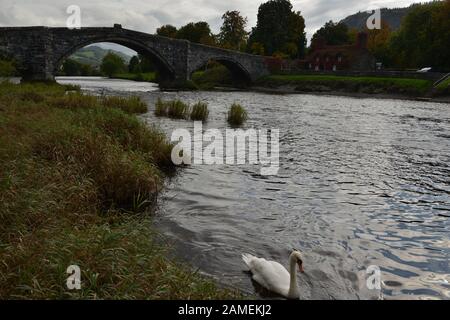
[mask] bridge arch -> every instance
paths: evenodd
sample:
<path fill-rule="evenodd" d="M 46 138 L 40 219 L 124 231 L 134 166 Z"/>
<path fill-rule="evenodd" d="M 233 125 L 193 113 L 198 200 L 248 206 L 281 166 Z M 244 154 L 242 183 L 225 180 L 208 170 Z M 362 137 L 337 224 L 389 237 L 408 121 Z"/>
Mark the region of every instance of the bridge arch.
<path fill-rule="evenodd" d="M 230 72 L 232 76 L 234 83 L 240 85 L 248 85 L 252 82 L 252 78 L 250 73 L 241 63 L 234 59 L 226 56 L 218 56 L 212 55 L 201 61 L 194 66 L 191 71 L 191 74 L 205 67 L 209 62 L 214 61 L 219 63 L 226 67 Z"/>
<path fill-rule="evenodd" d="M 92 44 L 105 42 L 117 44 L 126 47 L 135 51 L 139 54 L 149 57 L 156 67 L 158 72 L 158 76 L 162 78 L 162 80 L 172 80 L 175 78 L 176 72 L 166 59 L 155 49 L 137 40 L 124 37 L 106 37 L 101 37 L 91 38 L 88 40 L 83 40 L 63 48 L 59 53 L 55 55 L 53 63 L 54 68 L 53 73 L 56 74 L 62 65 L 64 61 L 77 51 L 87 46 Z"/>

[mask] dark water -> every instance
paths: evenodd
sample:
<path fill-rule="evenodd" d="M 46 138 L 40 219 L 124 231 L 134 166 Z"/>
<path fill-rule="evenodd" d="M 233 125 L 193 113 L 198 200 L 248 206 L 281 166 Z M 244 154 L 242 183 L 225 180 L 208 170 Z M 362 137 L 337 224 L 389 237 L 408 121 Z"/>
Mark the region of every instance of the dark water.
<path fill-rule="evenodd" d="M 235 101 L 247 107 L 250 117 L 244 128 L 280 128 L 280 173 L 273 177 L 260 177 L 260 166 L 192 166 L 185 169 L 169 184 L 157 221 L 158 226 L 178 248 L 177 255 L 205 273 L 212 275 L 224 283 L 231 284 L 251 293 L 255 291 L 240 259 L 241 253 L 247 252 L 286 263 L 291 248 L 295 247 L 304 252 L 305 274 L 300 276 L 299 283 L 303 299 L 450 299 L 450 105 L 396 100 L 384 100 L 306 95 L 273 95 L 243 92 L 207 92 L 179 93 L 141 92 L 142 97 L 148 101 L 151 111 L 143 118 L 150 124 L 156 123 L 169 134 L 176 128 L 192 128 L 192 122 L 155 118 L 152 113 L 154 101 L 159 97 L 170 99 L 177 97 L 190 102 L 204 101 L 209 103 L 210 119 L 204 128 L 227 129 L 225 120 L 227 108 Z M 368 290 L 366 270 L 372 264 L 381 268 L 382 290 Z"/>

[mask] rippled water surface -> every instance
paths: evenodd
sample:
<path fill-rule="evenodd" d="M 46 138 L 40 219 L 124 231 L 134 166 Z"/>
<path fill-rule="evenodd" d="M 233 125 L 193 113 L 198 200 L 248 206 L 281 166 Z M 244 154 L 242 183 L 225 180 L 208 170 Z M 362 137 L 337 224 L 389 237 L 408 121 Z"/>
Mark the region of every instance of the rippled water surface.
<path fill-rule="evenodd" d="M 259 166 L 207 166 L 193 165 L 185 169 L 169 184 L 156 224 L 176 246 L 179 257 L 225 283 L 234 285 L 247 292 L 254 293 L 252 282 L 244 270 L 240 257 L 241 253 L 248 252 L 286 263 L 291 248 L 295 247 L 304 252 L 305 274 L 300 276 L 300 285 L 303 299 L 370 299 L 382 297 L 389 299 L 450 299 L 450 105 L 397 100 L 385 100 L 306 95 L 274 95 L 246 92 L 202 92 L 164 93 L 135 90 L 149 103 L 150 112 L 143 117 L 150 124 L 156 123 L 170 135 L 175 128 L 193 129 L 192 122 L 155 118 L 152 113 L 157 98 L 170 99 L 178 97 L 189 102 L 206 101 L 210 106 L 210 119 L 204 128 L 226 129 L 226 110 L 235 101 L 247 107 L 250 119 L 244 128 L 278 128 L 280 132 L 280 171 L 276 177 L 262 177 Z M 366 289 L 366 268 L 372 265 L 380 266 L 383 280 L 381 292 Z M 136 83 L 128 82 L 118 91 L 129 91 Z M 81 82 L 83 88 L 90 89 L 90 82 Z"/>

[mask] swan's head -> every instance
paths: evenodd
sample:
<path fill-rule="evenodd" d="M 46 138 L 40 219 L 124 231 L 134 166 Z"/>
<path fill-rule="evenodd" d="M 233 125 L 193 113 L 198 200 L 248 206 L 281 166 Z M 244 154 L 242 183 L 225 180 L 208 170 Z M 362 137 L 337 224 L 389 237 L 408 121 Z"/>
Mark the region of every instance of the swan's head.
<path fill-rule="evenodd" d="M 291 260 L 295 261 L 297 263 L 299 270 L 299 272 L 304 273 L 303 262 L 302 255 L 299 250 L 293 249 L 293 251 L 291 255 Z"/>

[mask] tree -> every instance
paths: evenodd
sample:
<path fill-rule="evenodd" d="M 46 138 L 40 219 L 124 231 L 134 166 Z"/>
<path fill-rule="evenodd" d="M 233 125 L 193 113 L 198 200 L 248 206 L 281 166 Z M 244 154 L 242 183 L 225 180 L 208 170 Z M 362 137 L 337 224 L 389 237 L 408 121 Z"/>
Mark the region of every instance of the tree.
<path fill-rule="evenodd" d="M 320 39 L 324 41 L 328 45 L 339 45 L 350 44 L 351 41 L 348 28 L 344 22 L 335 23 L 331 20 L 328 22 L 314 34 L 312 38 L 312 42 L 318 41 Z"/>
<path fill-rule="evenodd" d="M 130 73 L 141 73 L 142 71 L 141 72 L 140 60 L 138 56 L 133 56 L 130 60 L 129 64 L 128 69 Z"/>
<path fill-rule="evenodd" d="M 377 60 L 382 62 L 385 66 L 391 64 L 390 59 L 389 44 L 392 34 L 389 24 L 382 20 L 381 25 L 381 29 L 370 29 L 372 30 L 366 29 L 365 32 L 367 33 L 368 37 L 367 49 L 372 53 Z"/>
<path fill-rule="evenodd" d="M 80 76 L 81 74 L 81 68 L 82 64 L 75 60 L 71 59 L 66 59 L 63 64 L 62 66 L 62 70 L 65 76 Z"/>
<path fill-rule="evenodd" d="M 139 55 L 140 65 L 141 72 L 146 73 L 155 71 L 155 67 L 151 59 L 146 56 L 142 55 Z"/>
<path fill-rule="evenodd" d="M 285 46 L 284 52 L 293 58 L 300 57 L 304 57 L 306 50 L 306 45 L 307 41 L 306 40 L 305 25 L 305 21 L 300 12 L 292 12 L 289 17 L 289 21 L 288 28 L 289 32 L 288 37 L 288 41 Z"/>
<path fill-rule="evenodd" d="M 177 36 L 177 28 L 171 25 L 164 25 L 157 29 L 157 35 L 172 38 L 176 38 Z"/>
<path fill-rule="evenodd" d="M 252 43 L 250 50 L 251 53 L 257 55 L 265 55 L 265 52 L 264 45 L 258 42 L 253 42 L 255 43 Z"/>
<path fill-rule="evenodd" d="M 206 22 L 201 22 L 193 23 L 191 22 L 184 26 L 179 29 L 177 33 L 177 39 L 184 39 L 192 42 L 197 43 L 208 45 L 215 45 L 215 40 L 210 28 L 209 24 Z"/>
<path fill-rule="evenodd" d="M 431 67 L 443 71 L 450 71 L 450 5 L 450 0 L 444 1 L 436 1 L 415 6 L 403 20 L 399 31 L 391 37 L 390 48 L 395 64 L 400 67 L 409 68 Z"/>
<path fill-rule="evenodd" d="M 81 63 L 73 59 L 68 59 L 66 60 L 65 60 L 62 66 L 62 71 L 64 75 L 69 76 L 90 76 L 95 74 L 96 73 L 94 69 L 91 65 Z"/>
<path fill-rule="evenodd" d="M 116 74 L 122 73 L 126 71 L 127 69 L 124 61 L 121 57 L 116 54 L 109 52 L 103 59 L 100 68 L 101 72 L 107 76 L 110 77 Z"/>
<path fill-rule="evenodd" d="M 247 22 L 247 18 L 242 17 L 239 11 L 228 11 L 222 16 L 223 22 L 221 27 L 221 31 L 219 35 L 219 41 L 221 46 L 228 49 L 239 50 L 245 47 L 248 37 L 248 33 L 245 29 Z"/>
<path fill-rule="evenodd" d="M 271 0 L 259 6 L 257 26 L 253 29 L 249 39 L 249 47 L 251 51 L 254 43 L 259 43 L 264 47 L 266 55 L 272 55 L 276 52 L 288 54 L 292 58 L 296 58 L 300 57 L 304 54 L 306 43 L 305 30 L 305 22 L 300 12 L 294 12 L 292 4 L 289 0 Z M 294 45 L 297 50 L 292 50 Z"/>

